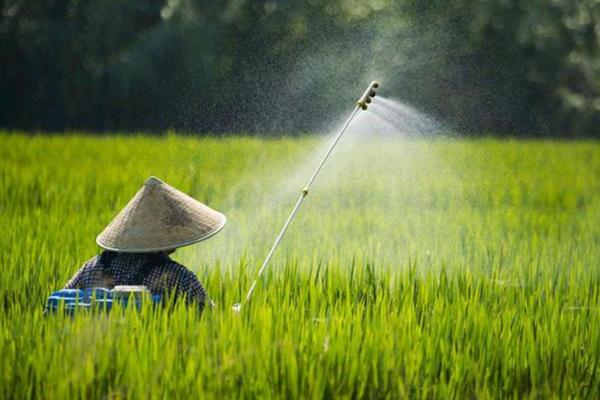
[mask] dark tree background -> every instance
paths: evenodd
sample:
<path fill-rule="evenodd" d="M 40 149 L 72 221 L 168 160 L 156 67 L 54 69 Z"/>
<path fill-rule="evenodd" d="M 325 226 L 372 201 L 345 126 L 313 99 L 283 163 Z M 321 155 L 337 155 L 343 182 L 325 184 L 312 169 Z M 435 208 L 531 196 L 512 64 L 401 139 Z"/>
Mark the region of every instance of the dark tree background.
<path fill-rule="evenodd" d="M 382 79 L 382 94 L 407 101 L 443 120 L 460 132 L 478 134 L 600 136 L 600 3 L 594 0 L 457 0 L 451 1 L 385 0 L 280 1 L 249 0 L 2 0 L 0 29 L 0 127 L 11 129 L 55 131 L 72 130 L 100 131 L 131 130 L 158 132 L 169 128 L 198 132 L 227 132 L 292 133 L 315 130 L 348 107 L 370 79 Z"/>

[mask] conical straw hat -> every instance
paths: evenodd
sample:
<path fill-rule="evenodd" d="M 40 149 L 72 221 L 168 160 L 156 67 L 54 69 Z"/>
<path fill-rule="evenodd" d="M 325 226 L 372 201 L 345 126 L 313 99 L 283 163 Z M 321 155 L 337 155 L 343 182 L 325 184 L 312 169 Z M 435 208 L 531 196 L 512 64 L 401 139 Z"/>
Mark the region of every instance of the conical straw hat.
<path fill-rule="evenodd" d="M 154 177 L 150 177 L 129 203 L 112 221 L 97 238 L 98 245 L 108 250 L 133 253 L 154 252 L 172 249 L 192 244 L 206 239 L 212 236 L 222 229 L 226 222 L 225 216 Z"/>

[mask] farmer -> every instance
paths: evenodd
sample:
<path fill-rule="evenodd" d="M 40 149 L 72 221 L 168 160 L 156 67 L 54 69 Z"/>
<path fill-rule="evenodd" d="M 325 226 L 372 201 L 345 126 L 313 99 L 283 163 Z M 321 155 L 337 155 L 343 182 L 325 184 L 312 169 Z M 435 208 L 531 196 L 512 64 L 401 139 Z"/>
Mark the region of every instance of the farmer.
<path fill-rule="evenodd" d="M 212 236 L 221 230 L 227 220 L 225 216 L 154 177 L 149 177 L 134 197 L 97 238 L 97 244 L 106 250 L 88 261 L 66 284 L 65 289 L 83 289 L 95 287 L 113 288 L 118 285 L 143 285 L 153 294 L 172 295 L 176 298 L 184 298 L 188 304 L 195 303 L 202 309 L 207 301 L 206 291 L 192 272 L 168 257 L 177 248 L 199 242 Z"/>

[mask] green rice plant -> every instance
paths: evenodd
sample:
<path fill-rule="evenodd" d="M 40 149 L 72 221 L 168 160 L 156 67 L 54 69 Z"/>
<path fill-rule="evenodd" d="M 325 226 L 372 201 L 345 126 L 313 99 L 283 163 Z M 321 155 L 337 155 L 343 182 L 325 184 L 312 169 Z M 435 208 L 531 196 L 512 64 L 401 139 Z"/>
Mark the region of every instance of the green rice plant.
<path fill-rule="evenodd" d="M 545 141 L 372 138 L 349 137 L 334 154 L 292 226 L 250 304 L 237 316 L 229 308 L 242 298 L 327 139 L 316 137 L 265 139 L 241 135 L 222 138 L 127 135 L 96 137 L 76 134 L 49 136 L 3 133 L 0 137 L 0 266 L 0 397 L 5 398 L 448 398 L 600 398 L 600 223 L 600 147 L 596 141 Z M 206 242 L 180 250 L 173 256 L 196 273 L 218 306 L 200 315 L 180 305 L 172 309 L 115 310 L 106 314 L 43 315 L 43 306 L 49 293 L 61 287 L 84 261 L 98 252 L 94 237 L 135 192 L 148 175 L 155 175 L 226 214 L 230 220 L 223 232 Z"/>

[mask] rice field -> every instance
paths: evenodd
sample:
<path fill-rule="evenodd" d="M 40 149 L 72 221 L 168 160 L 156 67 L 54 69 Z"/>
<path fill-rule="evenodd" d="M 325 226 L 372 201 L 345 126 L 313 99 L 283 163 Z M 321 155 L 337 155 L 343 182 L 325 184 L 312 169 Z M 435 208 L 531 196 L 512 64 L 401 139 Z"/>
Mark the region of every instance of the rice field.
<path fill-rule="evenodd" d="M 278 251 L 252 302 L 238 315 L 231 312 L 231 305 L 241 300 L 328 140 L 317 136 L 272 139 L 243 136 L 195 138 L 167 134 L 156 138 L 139 135 L 86 136 L 80 134 L 41 136 L 3 132 L 0 141 L 0 398 L 416 398 L 600 398 L 600 143 L 592 141 L 555 141 L 476 139 L 408 139 L 349 135 L 330 160 Z M 175 252 L 174 257 L 195 272 L 218 307 L 201 315 L 185 308 L 114 312 L 109 315 L 45 316 L 42 309 L 47 295 L 60 288 L 84 262 L 98 252 L 94 238 L 152 174 L 228 215 L 228 226 L 213 239 Z"/>

